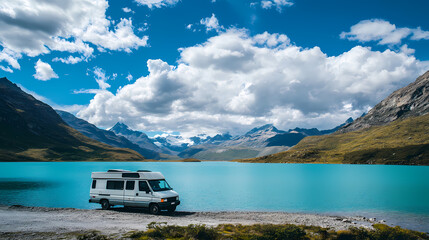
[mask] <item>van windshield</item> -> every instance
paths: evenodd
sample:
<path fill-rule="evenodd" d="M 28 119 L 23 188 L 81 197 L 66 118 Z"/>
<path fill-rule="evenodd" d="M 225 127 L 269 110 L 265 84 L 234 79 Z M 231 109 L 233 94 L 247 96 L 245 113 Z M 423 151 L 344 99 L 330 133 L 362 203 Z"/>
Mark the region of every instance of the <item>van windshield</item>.
<path fill-rule="evenodd" d="M 158 192 L 156 191 L 161 191 L 172 190 L 172 189 L 166 181 L 162 179 L 163 180 L 150 180 L 148 181 L 153 191 Z"/>

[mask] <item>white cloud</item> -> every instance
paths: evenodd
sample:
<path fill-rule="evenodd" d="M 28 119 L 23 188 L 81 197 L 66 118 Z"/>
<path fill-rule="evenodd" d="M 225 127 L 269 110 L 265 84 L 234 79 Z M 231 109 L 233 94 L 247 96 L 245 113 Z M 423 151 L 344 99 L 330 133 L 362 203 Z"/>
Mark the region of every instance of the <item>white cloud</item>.
<path fill-rule="evenodd" d="M 70 105 L 60 105 L 54 104 L 52 105 L 50 104 L 54 109 L 59 110 L 65 111 L 74 114 L 75 116 L 78 112 L 87 107 L 86 105 L 80 105 L 76 104 Z"/>
<path fill-rule="evenodd" d="M 179 0 L 134 0 L 140 5 L 144 5 L 150 8 L 159 8 L 167 6 L 172 6 L 179 2 Z"/>
<path fill-rule="evenodd" d="M 36 63 L 35 66 L 36 73 L 32 76 L 35 76 L 33 77 L 39 80 L 45 81 L 49 80 L 53 78 L 58 78 L 58 75 L 54 72 L 52 68 L 49 64 L 44 62 L 39 59 Z"/>
<path fill-rule="evenodd" d="M 211 14 L 213 15 L 210 17 L 205 18 L 200 20 L 200 24 L 204 25 L 206 27 L 206 31 L 210 31 L 212 30 L 219 31 L 224 28 L 223 26 L 219 25 L 218 19 L 216 18 L 215 14 Z M 189 30 L 192 26 L 192 24 L 191 23 L 189 26 L 188 24 Z"/>
<path fill-rule="evenodd" d="M 133 80 L 133 76 L 129 73 L 126 78 L 128 81 L 132 81 Z"/>
<path fill-rule="evenodd" d="M 94 77 L 99 86 L 100 89 L 104 90 L 108 88 L 110 88 L 110 83 L 109 85 L 106 81 L 110 78 L 108 76 L 107 78 L 105 71 L 102 69 L 98 67 L 95 67 L 94 72 L 93 70 L 94 76 Z M 115 75 L 112 76 L 116 77 Z"/>
<path fill-rule="evenodd" d="M 13 70 L 9 67 L 5 67 L 0 65 L 0 69 L 6 72 L 13 73 Z"/>
<path fill-rule="evenodd" d="M 429 40 L 429 31 L 425 31 L 423 30 L 419 27 L 415 29 L 413 29 L 413 36 L 410 38 L 413 40 L 420 40 L 422 39 Z"/>
<path fill-rule="evenodd" d="M 7 63 L 11 66 L 16 69 L 20 69 L 20 65 L 17 60 L 18 59 L 22 57 L 21 54 L 16 53 L 9 49 L 5 48 L 1 51 L 0 52 L 0 62 L 4 62 L 3 61 Z"/>
<path fill-rule="evenodd" d="M 67 58 L 61 58 L 55 57 L 52 61 L 56 62 L 60 62 L 68 64 L 75 64 L 80 62 L 84 60 L 84 58 L 80 57 L 76 57 L 70 56 Z"/>
<path fill-rule="evenodd" d="M 121 9 L 126 13 L 133 13 L 135 12 L 131 9 L 127 7 L 125 7 Z"/>
<path fill-rule="evenodd" d="M 356 40 L 362 42 L 377 41 L 379 45 L 394 44 L 400 44 L 402 40 L 412 35 L 410 39 L 413 40 L 429 39 L 429 31 L 424 31 L 419 27 L 414 29 L 403 27 L 399 28 L 387 21 L 380 19 L 372 19 L 370 20 L 364 20 L 351 27 L 350 32 L 342 32 L 340 35 L 341 38 L 351 40 Z"/>
<path fill-rule="evenodd" d="M 282 129 L 301 127 L 310 127 L 329 128 L 341 123 L 350 116 L 356 117 L 381 100 L 393 91 L 407 84 L 429 67 L 429 62 L 418 61 L 414 56 L 402 52 L 386 51 L 374 51 L 367 47 L 357 46 L 342 54 L 328 57 L 319 47 L 303 48 L 291 44 L 286 35 L 264 33 L 252 36 L 246 31 L 232 28 L 225 31 L 201 44 L 179 50 L 181 55 L 178 65 L 172 66 L 161 60 L 147 60 L 149 74 L 138 79 L 134 82 L 124 86 L 114 94 L 107 91 L 98 92 L 88 106 L 79 112 L 79 116 L 99 126 L 110 127 L 116 122 L 124 119 L 133 128 L 150 131 L 174 131 L 189 135 L 200 133 L 212 134 L 221 132 L 242 133 L 257 125 L 272 123 Z"/>
<path fill-rule="evenodd" d="M 261 6 L 263 9 L 267 9 L 276 8 L 276 10 L 281 13 L 284 7 L 289 7 L 293 5 L 294 4 L 292 1 L 284 0 L 265 0 L 261 1 Z M 254 6 L 254 3 L 253 4 Z"/>
<path fill-rule="evenodd" d="M 134 33 L 131 19 L 120 19 L 116 25 L 114 20 L 109 20 L 106 16 L 106 10 L 108 6 L 107 0 L 82 0 L 60 1 L 46 1 L 16 0 L 14 1 L 0 1 L 0 45 L 4 48 L 0 54 L 0 61 L 4 61 L 14 68 L 19 69 L 18 59 L 25 55 L 32 57 L 56 51 L 75 53 L 80 54 L 79 58 L 86 60 L 93 55 L 94 49 L 91 44 L 101 51 L 105 50 L 120 51 L 130 51 L 147 45 L 147 36 L 140 37 L 135 35 Z"/>

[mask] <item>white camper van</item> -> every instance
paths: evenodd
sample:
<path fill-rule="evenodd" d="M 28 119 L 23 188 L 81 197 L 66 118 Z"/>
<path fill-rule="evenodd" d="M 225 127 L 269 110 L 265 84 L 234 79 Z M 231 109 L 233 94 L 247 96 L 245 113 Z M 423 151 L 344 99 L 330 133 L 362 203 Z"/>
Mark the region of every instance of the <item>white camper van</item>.
<path fill-rule="evenodd" d="M 149 211 L 153 214 L 158 214 L 162 210 L 167 210 L 170 212 L 174 212 L 176 208 L 180 203 L 178 193 L 174 191 L 165 180 L 165 177 L 159 172 L 153 172 L 146 170 L 140 170 L 135 172 L 124 170 L 109 170 L 106 172 L 92 172 L 92 183 L 90 191 L 90 197 L 89 202 L 101 204 L 102 209 L 108 209 L 112 206 L 117 205 L 123 205 L 127 207 L 142 207 L 149 208 Z"/>

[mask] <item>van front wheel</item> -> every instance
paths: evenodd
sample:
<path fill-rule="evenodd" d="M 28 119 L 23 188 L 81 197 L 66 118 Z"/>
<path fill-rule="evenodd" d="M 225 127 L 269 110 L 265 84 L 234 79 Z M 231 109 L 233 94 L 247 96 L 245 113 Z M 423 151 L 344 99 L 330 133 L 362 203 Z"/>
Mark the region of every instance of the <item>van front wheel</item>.
<path fill-rule="evenodd" d="M 153 204 L 151 204 L 149 208 L 150 213 L 155 215 L 159 214 L 160 208 L 159 210 L 159 205 L 155 203 Z"/>
<path fill-rule="evenodd" d="M 100 201 L 101 206 L 103 210 L 108 210 L 110 207 L 109 201 L 104 199 Z"/>

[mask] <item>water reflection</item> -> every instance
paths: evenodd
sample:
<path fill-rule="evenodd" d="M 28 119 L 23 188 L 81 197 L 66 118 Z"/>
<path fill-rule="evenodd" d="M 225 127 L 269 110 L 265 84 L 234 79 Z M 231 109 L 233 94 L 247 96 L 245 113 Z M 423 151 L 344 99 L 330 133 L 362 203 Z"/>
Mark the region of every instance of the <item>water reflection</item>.
<path fill-rule="evenodd" d="M 35 190 L 44 188 L 48 188 L 54 186 L 54 183 L 50 182 L 42 181 L 29 181 L 14 179 L 0 179 L 0 191 L 21 190 Z"/>

